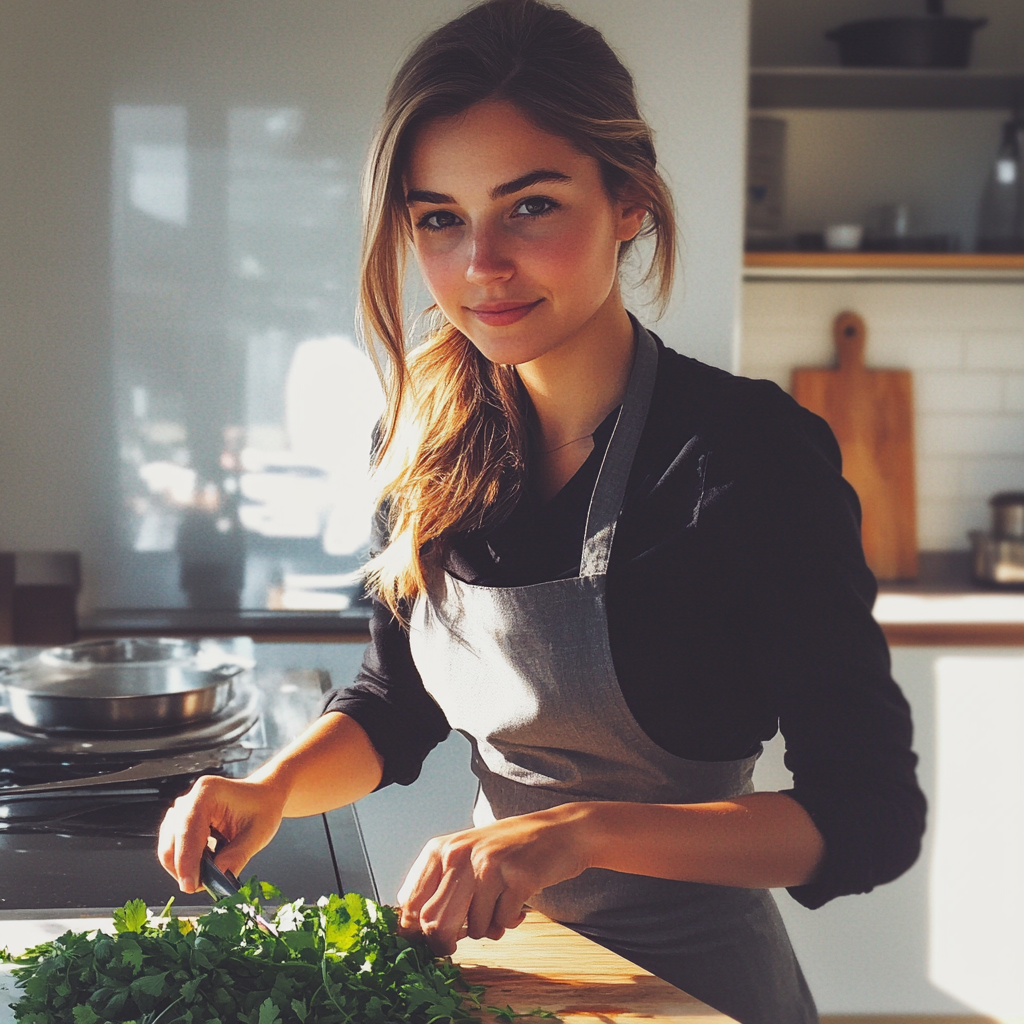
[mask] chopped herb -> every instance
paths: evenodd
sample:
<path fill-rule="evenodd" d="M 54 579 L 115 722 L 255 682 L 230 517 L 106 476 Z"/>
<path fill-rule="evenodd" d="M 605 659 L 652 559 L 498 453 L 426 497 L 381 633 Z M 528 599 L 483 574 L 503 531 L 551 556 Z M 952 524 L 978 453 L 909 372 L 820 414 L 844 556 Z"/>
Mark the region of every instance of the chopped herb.
<path fill-rule="evenodd" d="M 312 907 L 301 899 L 280 906 L 274 918 L 277 937 L 260 930 L 254 918 L 262 913 L 261 900 L 279 897 L 279 891 L 253 878 L 234 896 L 217 901 L 211 911 L 193 922 L 173 917 L 170 902 L 159 917 L 150 916 L 142 900 L 131 901 L 113 915 L 116 934 L 69 932 L 13 958 L 3 952 L 25 994 L 12 1007 L 19 1024 L 318 1024 L 454 1024 L 471 1019 L 471 1010 L 479 1009 L 483 988 L 462 983 L 457 965 L 433 956 L 424 942 L 398 936 L 396 911 L 354 894 L 324 896 Z"/>

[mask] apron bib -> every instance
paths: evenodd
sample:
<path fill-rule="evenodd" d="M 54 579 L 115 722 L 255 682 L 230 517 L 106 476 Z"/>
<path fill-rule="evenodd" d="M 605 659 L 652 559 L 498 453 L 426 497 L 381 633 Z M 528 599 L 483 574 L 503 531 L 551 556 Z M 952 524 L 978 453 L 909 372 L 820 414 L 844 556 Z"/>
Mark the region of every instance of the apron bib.
<path fill-rule="evenodd" d="M 505 589 L 467 584 L 446 573 L 435 573 L 428 594 L 415 601 L 410 622 L 410 649 L 426 690 L 472 746 L 472 767 L 481 784 L 473 819 L 477 825 L 574 801 L 607 800 L 647 803 L 694 803 L 723 800 L 751 792 L 755 756 L 738 761 L 704 762 L 675 757 L 654 743 L 636 722 L 621 692 L 610 651 L 606 607 L 606 574 L 625 489 L 654 388 L 658 356 L 655 340 L 634 320 L 638 344 L 626 395 L 605 453 L 589 507 L 579 577 Z M 773 898 L 768 891 L 689 883 L 596 869 L 536 893 L 530 906 L 587 936 L 745 1024 L 813 1024 L 819 1018 Z"/>

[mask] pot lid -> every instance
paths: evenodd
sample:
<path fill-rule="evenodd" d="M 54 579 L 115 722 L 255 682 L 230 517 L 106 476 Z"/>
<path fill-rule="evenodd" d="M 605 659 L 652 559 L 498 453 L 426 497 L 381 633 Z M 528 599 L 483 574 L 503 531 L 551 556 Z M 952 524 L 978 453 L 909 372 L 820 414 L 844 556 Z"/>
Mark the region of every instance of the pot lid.
<path fill-rule="evenodd" d="M 3 681 L 8 688 L 30 691 L 41 696 L 70 697 L 86 700 L 134 697 L 186 692 L 214 687 L 254 665 L 252 659 L 226 649 L 213 640 L 187 640 L 152 638 L 125 638 L 91 641 L 46 649 L 28 660 L 12 666 Z"/>

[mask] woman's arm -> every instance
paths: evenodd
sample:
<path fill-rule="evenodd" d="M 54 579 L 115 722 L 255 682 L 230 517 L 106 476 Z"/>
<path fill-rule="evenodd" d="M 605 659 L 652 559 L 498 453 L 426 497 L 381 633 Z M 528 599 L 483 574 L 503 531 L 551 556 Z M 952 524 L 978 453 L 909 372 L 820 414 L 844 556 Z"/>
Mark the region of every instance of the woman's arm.
<path fill-rule="evenodd" d="M 274 792 L 281 803 L 283 817 L 300 817 L 317 814 L 353 803 L 374 790 L 381 781 L 383 761 L 364 730 L 352 717 L 339 712 L 327 712 L 308 726 L 301 735 L 245 780 Z"/>
<path fill-rule="evenodd" d="M 162 865 L 177 881 L 183 892 L 191 893 L 200 889 L 199 864 L 202 853 L 214 831 L 229 842 L 217 856 L 217 865 L 238 875 L 251 857 L 271 841 L 284 817 L 296 817 L 319 813 L 354 802 L 373 790 L 381 780 L 383 761 L 361 726 L 347 715 L 331 711 L 313 722 L 299 737 L 243 781 L 205 775 L 170 807 L 162 823 L 158 843 L 158 856 Z"/>
<path fill-rule="evenodd" d="M 432 840 L 423 850 L 400 893 L 402 928 L 422 931 L 437 954 L 450 955 L 467 923 L 469 936 L 499 938 L 505 929 L 521 923 L 523 906 L 536 891 L 594 868 L 687 881 L 741 887 L 780 887 L 809 882 L 824 856 L 824 842 L 805 810 L 793 800 L 779 793 L 760 793 L 715 803 L 680 805 L 597 802 L 571 803 Z"/>

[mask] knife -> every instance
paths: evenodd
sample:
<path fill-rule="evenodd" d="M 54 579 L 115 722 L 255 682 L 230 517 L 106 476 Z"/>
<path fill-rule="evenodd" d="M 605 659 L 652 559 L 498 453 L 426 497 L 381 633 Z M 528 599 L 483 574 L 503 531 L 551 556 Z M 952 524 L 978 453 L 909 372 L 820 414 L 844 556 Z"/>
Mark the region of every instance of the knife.
<path fill-rule="evenodd" d="M 214 855 L 210 848 L 206 847 L 203 852 L 200 864 L 200 882 L 210 895 L 216 899 L 234 896 L 241 888 L 239 881 L 233 873 L 219 869 L 214 860 Z M 260 930 L 276 937 L 278 932 L 275 926 L 265 919 L 262 915 L 256 914 L 254 920 Z"/>
<path fill-rule="evenodd" d="M 143 761 L 127 769 L 107 774 L 78 779 L 70 779 L 38 784 L 5 788 L 0 788 L 0 800 L 13 796 L 124 783 L 191 774 L 222 767 L 226 763 L 248 759 L 250 751 L 241 745 Z"/>

